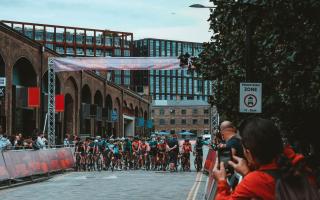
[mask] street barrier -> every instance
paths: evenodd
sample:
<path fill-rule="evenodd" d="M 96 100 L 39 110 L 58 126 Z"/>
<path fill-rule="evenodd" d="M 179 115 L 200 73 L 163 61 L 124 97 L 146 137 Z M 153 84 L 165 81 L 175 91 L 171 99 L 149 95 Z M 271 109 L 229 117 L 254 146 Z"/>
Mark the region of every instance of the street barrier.
<path fill-rule="evenodd" d="M 9 179 L 9 171 L 8 173 L 7 168 L 2 154 L 0 154 L 0 181 L 7 180 Z"/>
<path fill-rule="evenodd" d="M 57 149 L 53 149 L 37 150 L 38 151 L 31 150 L 5 151 L 1 153 L 0 158 L 0 181 L 19 178 L 28 177 L 34 175 L 46 174 L 52 172 L 64 170 L 72 168 L 74 165 L 74 160 L 72 150 L 72 148 L 61 148 Z"/>
<path fill-rule="evenodd" d="M 210 149 L 208 153 L 204 167 L 204 169 L 207 173 L 208 171 L 208 179 L 207 186 L 206 190 L 205 197 L 206 200 L 210 200 L 214 199 L 216 191 L 216 184 L 213 177 L 212 173 L 216 159 L 216 151 L 215 151 L 212 149 Z"/>
<path fill-rule="evenodd" d="M 211 170 L 212 172 L 212 168 L 213 169 L 216 157 L 216 153 L 213 149 L 209 149 L 209 152 L 208 152 L 206 160 L 204 166 L 204 170 L 209 173 L 210 173 Z"/>

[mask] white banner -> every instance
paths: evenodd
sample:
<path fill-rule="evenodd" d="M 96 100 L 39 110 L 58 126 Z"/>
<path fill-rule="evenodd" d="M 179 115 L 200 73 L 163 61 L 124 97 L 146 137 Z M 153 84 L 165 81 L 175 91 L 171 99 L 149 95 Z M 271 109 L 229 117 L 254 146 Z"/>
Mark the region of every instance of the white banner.
<path fill-rule="evenodd" d="M 172 70 L 181 69 L 180 62 L 179 58 L 165 57 L 56 57 L 52 58 L 54 66 L 56 72 L 70 71 L 93 70 Z"/>

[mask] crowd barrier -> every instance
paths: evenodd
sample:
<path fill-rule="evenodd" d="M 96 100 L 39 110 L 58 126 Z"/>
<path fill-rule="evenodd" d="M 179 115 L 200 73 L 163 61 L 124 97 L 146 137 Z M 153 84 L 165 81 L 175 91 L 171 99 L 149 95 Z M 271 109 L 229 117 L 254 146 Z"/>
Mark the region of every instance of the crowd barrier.
<path fill-rule="evenodd" d="M 204 169 L 208 174 L 208 179 L 206 191 L 205 195 L 205 199 L 208 200 L 213 200 L 215 196 L 216 190 L 216 184 L 213 177 L 212 173 L 216 159 L 216 151 L 215 151 L 212 149 L 210 149 L 207 156 L 204 167 Z"/>
<path fill-rule="evenodd" d="M 74 161 L 73 152 L 72 148 L 59 148 L 55 149 L 48 149 L 33 151 L 35 150 L 21 150 L 3 151 L 0 156 L 0 181 L 26 177 L 35 175 L 46 174 L 52 172 L 64 170 L 69 169 L 74 167 Z"/>

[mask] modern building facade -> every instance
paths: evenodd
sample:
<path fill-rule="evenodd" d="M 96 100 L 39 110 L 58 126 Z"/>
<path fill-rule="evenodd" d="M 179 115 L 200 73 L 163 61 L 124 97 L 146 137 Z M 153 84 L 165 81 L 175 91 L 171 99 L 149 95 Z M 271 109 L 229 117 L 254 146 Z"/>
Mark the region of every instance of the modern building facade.
<path fill-rule="evenodd" d="M 210 81 L 204 80 L 194 71 L 189 71 L 185 69 L 183 70 L 172 70 L 168 71 L 162 70 L 153 70 L 144 72 L 144 77 L 137 77 L 137 79 L 143 82 L 136 82 L 136 85 L 140 85 L 140 91 L 149 94 L 153 100 L 200 100 L 207 101 L 209 96 L 212 94 L 212 86 Z M 185 42 L 181 41 L 165 40 L 150 38 L 135 41 L 135 55 L 146 57 L 177 57 L 183 54 L 187 53 L 192 56 L 197 56 L 202 50 L 202 44 L 200 43 Z"/>
<path fill-rule="evenodd" d="M 154 122 L 155 127 L 155 131 L 165 131 L 173 133 L 178 133 L 186 131 L 190 131 L 197 135 L 206 134 L 210 132 L 210 105 L 204 101 L 200 100 L 182 100 L 178 101 L 172 100 L 154 100 L 152 106 L 152 114 Z"/>
<path fill-rule="evenodd" d="M 121 137 L 136 134 L 144 134 L 148 131 L 144 126 L 138 127 L 136 124 L 137 119 L 144 119 L 145 121 L 150 118 L 150 102 L 131 90 L 122 87 L 91 71 L 84 71 L 82 72 L 65 72 L 57 73 L 56 78 L 56 94 L 63 94 L 65 107 L 64 111 L 56 114 L 56 134 L 58 143 L 62 141 L 66 133 L 82 136 L 90 136 L 106 134 L 113 135 Z M 33 38 L 28 37 L 17 29 L 0 22 L 0 74 L 1 78 L 0 85 L 0 122 L 7 135 L 12 135 L 17 133 L 21 133 L 26 137 L 31 136 L 35 128 L 43 129 L 44 125 L 45 116 L 47 112 L 47 86 L 48 80 L 47 76 L 48 62 L 48 57 L 57 57 L 62 56 L 52 49 L 42 45 L 44 44 Z M 39 88 L 40 92 L 40 103 L 38 107 L 29 107 L 27 101 L 28 97 L 27 90 L 31 87 Z M 116 119 L 112 120 L 112 115 L 116 115 Z M 35 36 L 35 30 L 32 36 Z"/>
<path fill-rule="evenodd" d="M 137 78 L 143 82 L 136 82 L 136 85 L 140 85 L 141 92 L 148 93 L 153 101 L 152 106 L 152 117 L 154 121 L 155 131 L 163 131 L 180 132 L 183 130 L 190 131 L 199 134 L 207 133 L 210 130 L 209 125 L 209 121 L 210 115 L 207 111 L 209 106 L 208 101 L 209 96 L 212 95 L 212 81 L 203 80 L 201 76 L 194 71 L 190 71 L 187 69 L 182 69 L 180 70 L 172 70 L 168 71 L 162 70 L 153 70 L 140 73 L 144 77 L 139 77 Z M 178 57 L 183 54 L 187 53 L 192 56 L 198 56 L 201 52 L 203 48 L 201 43 L 197 43 L 181 41 L 166 40 L 151 38 L 147 38 L 135 41 L 135 48 L 134 52 L 136 56 L 153 57 Z"/>

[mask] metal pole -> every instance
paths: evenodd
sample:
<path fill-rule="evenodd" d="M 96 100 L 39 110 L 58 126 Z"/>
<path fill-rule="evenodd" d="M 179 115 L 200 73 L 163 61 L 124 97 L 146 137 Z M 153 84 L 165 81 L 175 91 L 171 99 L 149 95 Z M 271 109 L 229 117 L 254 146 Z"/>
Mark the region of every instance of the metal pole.
<path fill-rule="evenodd" d="M 48 61 L 48 141 L 49 147 L 52 146 L 52 148 L 55 144 L 55 72 L 54 67 L 53 58 L 49 58 Z"/>

